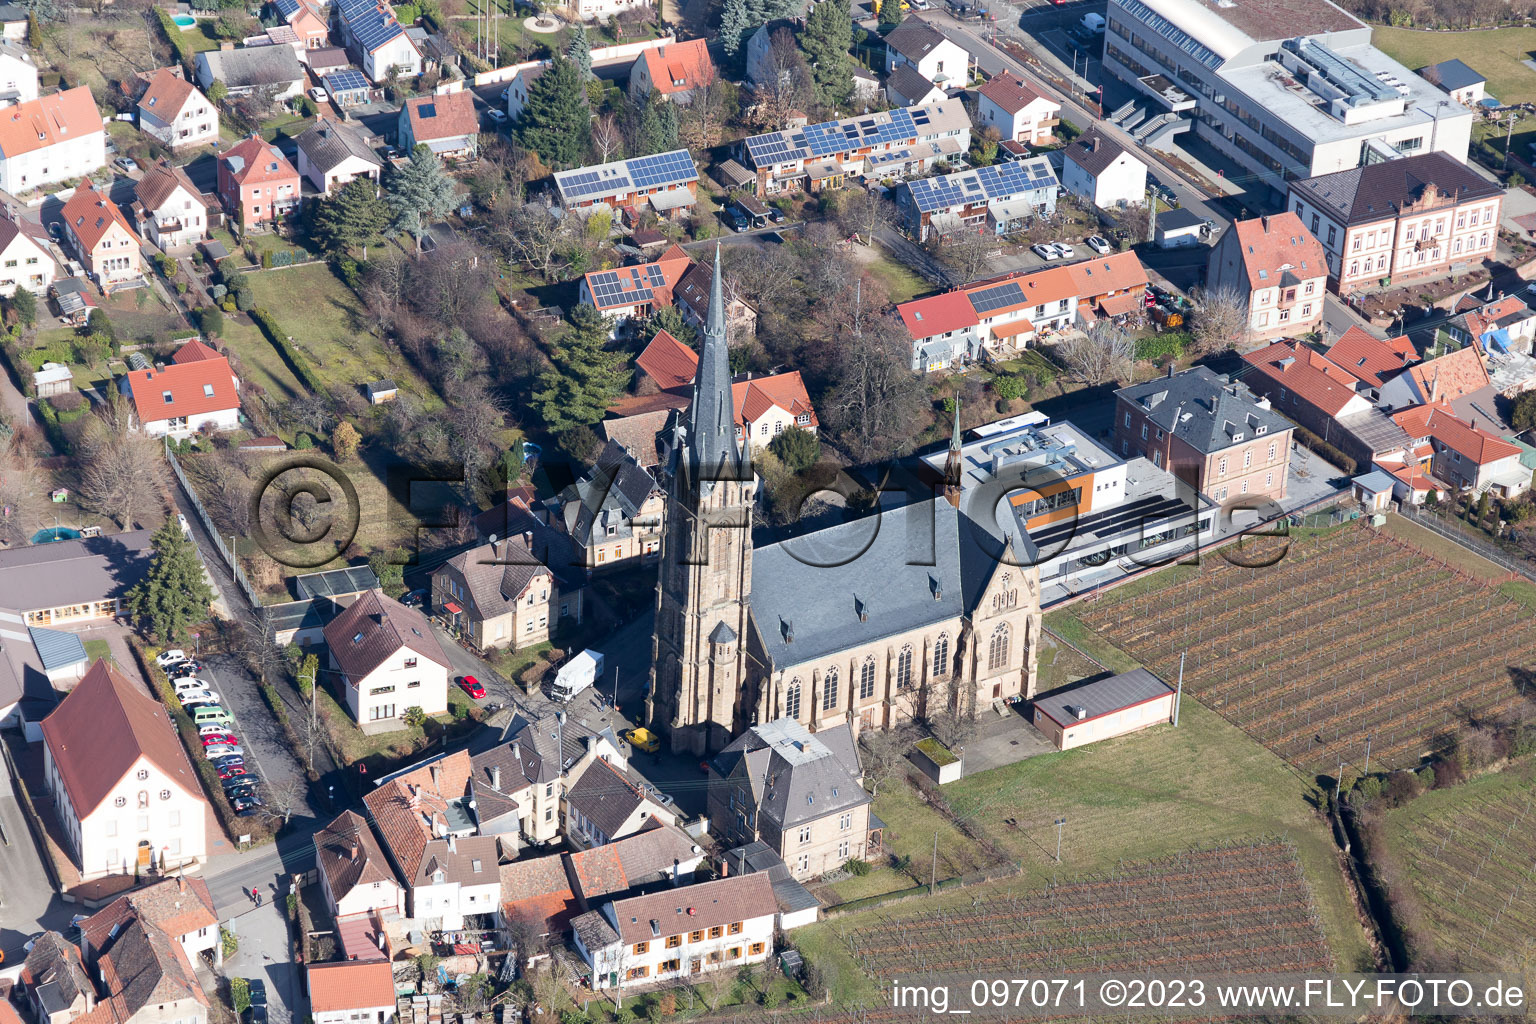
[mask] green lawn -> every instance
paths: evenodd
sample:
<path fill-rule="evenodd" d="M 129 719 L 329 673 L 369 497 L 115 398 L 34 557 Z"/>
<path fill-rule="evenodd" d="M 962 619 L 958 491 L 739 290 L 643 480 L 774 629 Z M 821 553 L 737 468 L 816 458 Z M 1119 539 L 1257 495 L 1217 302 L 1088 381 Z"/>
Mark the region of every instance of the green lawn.
<path fill-rule="evenodd" d="M 1083 623 L 1071 611 L 1063 610 L 1044 616 L 1044 626 L 1106 667 L 1110 672 L 1121 673 L 1140 667 L 1140 663 Z"/>
<path fill-rule="evenodd" d="M 1377 47 L 1412 70 L 1453 58 L 1461 58 L 1487 79 L 1487 91 L 1506 104 L 1536 101 L 1536 73 L 1522 63 L 1536 47 L 1536 28 L 1511 28 L 1466 32 L 1438 32 L 1376 26 L 1371 38 Z"/>
<path fill-rule="evenodd" d="M 201 20 L 191 28 L 182 31 L 183 42 L 194 52 L 200 52 L 218 49 L 221 41 L 210 33 L 211 22 L 207 20 Z"/>
<path fill-rule="evenodd" d="M 934 290 L 932 285 L 908 268 L 896 262 L 885 255 L 883 250 L 876 250 L 880 255 L 865 266 L 868 272 L 884 286 L 892 303 L 902 303 Z"/>
<path fill-rule="evenodd" d="M 105 659 L 110 663 L 115 662 L 108 643 L 105 639 L 93 638 L 82 641 L 87 656 L 92 665 L 96 660 Z"/>

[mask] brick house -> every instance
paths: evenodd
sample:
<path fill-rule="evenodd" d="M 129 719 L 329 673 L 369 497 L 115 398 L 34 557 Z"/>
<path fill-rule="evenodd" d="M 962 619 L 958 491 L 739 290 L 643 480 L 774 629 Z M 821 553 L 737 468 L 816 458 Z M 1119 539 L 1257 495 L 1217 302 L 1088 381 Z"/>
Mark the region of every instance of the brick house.
<path fill-rule="evenodd" d="M 1269 400 L 1256 396 L 1245 384 L 1235 383 L 1203 366 L 1117 391 L 1113 442 L 1120 456 L 1142 455 L 1217 502 L 1244 497 L 1282 500 L 1286 493 L 1291 437 L 1295 424 L 1273 409 Z"/>

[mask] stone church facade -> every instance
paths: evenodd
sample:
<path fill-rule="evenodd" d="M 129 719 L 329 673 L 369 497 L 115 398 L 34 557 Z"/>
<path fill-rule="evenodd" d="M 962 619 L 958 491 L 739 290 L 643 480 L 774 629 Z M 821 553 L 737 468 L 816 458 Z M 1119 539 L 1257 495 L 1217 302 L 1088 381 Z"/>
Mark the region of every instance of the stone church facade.
<path fill-rule="evenodd" d="M 667 510 L 664 521 L 647 720 L 653 730 L 668 735 L 674 752 L 715 753 L 752 725 L 791 717 L 814 732 L 849 722 L 854 728 L 883 728 L 944 713 L 972 715 L 999 702 L 1033 698 L 1041 623 L 1037 569 L 1016 564 L 1010 549 L 991 551 L 959 510 L 958 431 L 941 497 L 883 508 L 866 518 L 753 550 L 749 520 L 756 489 L 748 455 L 735 445 L 723 304 L 717 271 L 692 404 L 674 426 L 667 458 Z"/>

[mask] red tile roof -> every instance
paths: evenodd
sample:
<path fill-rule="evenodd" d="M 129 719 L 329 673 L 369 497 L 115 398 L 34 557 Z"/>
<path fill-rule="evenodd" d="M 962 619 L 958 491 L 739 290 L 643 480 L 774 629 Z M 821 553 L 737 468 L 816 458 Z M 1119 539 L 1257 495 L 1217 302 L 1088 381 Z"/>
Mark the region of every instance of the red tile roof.
<path fill-rule="evenodd" d="M 95 188 L 89 178 L 82 181 L 72 196 L 61 207 L 60 216 L 71 232 L 87 252 L 93 252 L 115 223 L 133 239 L 136 247 L 143 243 L 114 202 Z"/>
<path fill-rule="evenodd" d="M 1406 371 L 1412 378 L 1426 402 L 1452 402 L 1487 387 L 1491 382 L 1478 347 L 1470 345 L 1454 352 L 1416 364 Z"/>
<path fill-rule="evenodd" d="M 1405 335 L 1383 341 L 1376 338 L 1358 326 L 1353 326 L 1327 350 L 1327 357 L 1349 373 L 1378 388 L 1399 371 L 1417 360 L 1416 350 Z"/>
<path fill-rule="evenodd" d="M 181 364 L 207 360 L 224 360 L 225 358 L 215 349 L 198 339 L 194 338 L 185 343 L 172 357 L 172 363 Z"/>
<path fill-rule="evenodd" d="M 345 961 L 309 964 L 307 971 L 311 1008 L 316 1013 L 391 1007 L 395 1006 L 395 990 L 391 965 L 386 961 Z"/>
<path fill-rule="evenodd" d="M 473 768 L 468 752 L 460 750 L 392 779 L 365 795 L 364 801 L 383 840 L 400 869 L 411 875 L 420 867 L 428 841 L 433 838 L 432 819 L 444 819 L 447 801 L 464 797 Z"/>
<path fill-rule="evenodd" d="M 41 724 L 44 739 L 77 817 L 84 818 L 91 814 L 141 758 L 156 766 L 195 800 L 203 801 L 201 786 L 173 727 L 160 703 L 104 660 L 97 659 L 81 681 Z"/>
<path fill-rule="evenodd" d="M 1478 465 L 1482 465 L 1520 454 L 1522 449 L 1512 443 L 1456 417 L 1450 407 L 1442 402 L 1431 405 L 1416 406 L 1391 415 L 1393 420 L 1416 440 L 1429 436 Z"/>
<path fill-rule="evenodd" d="M 1019 78 L 1006 71 L 984 83 L 977 91 L 982 96 L 987 97 L 990 101 L 1010 114 L 1016 114 L 1032 103 L 1047 98 L 1027 85 Z"/>
<path fill-rule="evenodd" d="M 1357 378 L 1301 341 L 1284 340 L 1243 355 L 1243 359 L 1264 375 L 1330 416 L 1337 415 L 1356 394 Z"/>
<path fill-rule="evenodd" d="M 579 907 L 567 875 L 563 855 L 555 854 L 501 865 L 499 870 L 503 893 L 509 896 L 502 903 L 503 916 L 509 921 L 521 921 L 530 924 L 545 934 L 556 934 L 563 931 Z"/>
<path fill-rule="evenodd" d="M 233 181 L 243 185 L 285 180 L 298 178 L 298 173 L 276 146 L 256 136 L 252 136 L 238 143 L 223 153 L 221 163 Z"/>
<path fill-rule="evenodd" d="M 899 304 L 896 310 L 913 339 L 920 339 L 977 326 L 979 320 L 964 290 L 956 290 Z"/>
<path fill-rule="evenodd" d="M 715 69 L 708 53 L 706 41 L 701 38 L 645 49 L 642 55 L 653 89 L 664 96 L 706 87 L 715 81 Z"/>
<path fill-rule="evenodd" d="M 479 122 L 474 107 L 472 94 L 466 90 L 460 92 L 413 98 L 407 101 L 405 106 L 412 137 L 416 143 L 459 138 L 477 134 Z"/>
<path fill-rule="evenodd" d="M 804 413 L 810 416 L 809 426 L 815 427 L 818 422 L 799 370 L 732 383 L 732 396 L 737 425 L 742 425 L 760 418 L 774 407 L 783 408 L 797 418 Z"/>
<path fill-rule="evenodd" d="M 174 362 L 161 369 L 130 371 L 127 375 L 136 413 L 142 423 L 185 416 L 194 427 L 196 417 L 241 407 L 233 372 L 226 358 L 215 353 L 185 362 Z"/>
<path fill-rule="evenodd" d="M 694 351 L 665 330 L 660 330 L 636 360 L 637 366 L 655 381 L 663 389 L 684 387 L 692 383 L 697 371 L 698 357 Z"/>
<path fill-rule="evenodd" d="M 166 880 L 121 896 L 80 923 L 81 936 L 91 948 L 99 950 L 106 946 L 115 932 L 128 922 L 136 919 L 158 928 L 178 940 L 183 936 L 218 923 L 218 917 L 206 881 L 200 878 L 181 877 Z"/>
<path fill-rule="evenodd" d="M 1135 253 L 1129 251 L 1093 258 L 1061 268 L 1070 278 L 1076 296 L 1081 300 L 1090 301 L 1112 294 L 1134 291 L 1139 297 L 1149 282 L 1149 276 Z"/>
<path fill-rule="evenodd" d="M 1248 277 L 1251 291 L 1280 286 L 1283 272 L 1288 270 L 1297 278 L 1303 280 L 1327 277 L 1326 255 L 1320 242 L 1306 229 L 1298 215 L 1290 210 L 1277 214 L 1233 222 L 1232 228 L 1235 232 L 1239 258 Z"/>
<path fill-rule="evenodd" d="M 9 158 L 104 131 L 102 118 L 88 86 L 78 87 L 13 106 L 0 112 L 0 154 Z"/>
<path fill-rule="evenodd" d="M 194 85 L 167 68 L 162 68 L 151 74 L 148 87 L 137 103 L 141 109 L 150 111 L 160 120 L 171 121 L 176 118 L 189 98 L 197 91 Z"/>

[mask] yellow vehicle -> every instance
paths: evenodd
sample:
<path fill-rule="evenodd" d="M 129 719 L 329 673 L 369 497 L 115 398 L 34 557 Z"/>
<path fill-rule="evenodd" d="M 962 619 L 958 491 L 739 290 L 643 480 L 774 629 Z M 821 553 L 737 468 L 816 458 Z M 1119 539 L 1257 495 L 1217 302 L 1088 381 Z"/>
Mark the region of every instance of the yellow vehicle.
<path fill-rule="evenodd" d="M 875 14 L 878 16 L 883 0 L 872 0 L 872 6 Z M 900 8 L 903 13 L 908 13 L 911 9 L 907 0 L 900 0 Z"/>
<path fill-rule="evenodd" d="M 637 749 L 647 752 L 653 753 L 658 751 L 660 747 L 660 738 L 643 727 L 633 729 L 623 731 L 620 736 Z"/>

